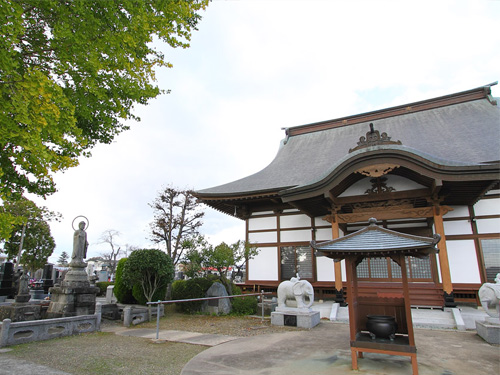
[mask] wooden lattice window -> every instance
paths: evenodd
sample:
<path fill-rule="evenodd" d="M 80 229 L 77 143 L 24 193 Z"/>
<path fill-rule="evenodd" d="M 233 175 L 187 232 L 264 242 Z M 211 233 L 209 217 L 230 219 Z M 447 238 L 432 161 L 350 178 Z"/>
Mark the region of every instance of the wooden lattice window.
<path fill-rule="evenodd" d="M 384 281 L 400 281 L 402 276 L 400 267 L 395 262 L 389 258 L 365 258 L 358 265 L 356 271 L 359 280 Z M 406 267 L 409 281 L 432 281 L 432 270 L 430 257 L 424 258 L 406 257 Z"/>
<path fill-rule="evenodd" d="M 292 277 L 296 277 L 297 273 L 298 273 L 301 279 L 313 279 L 313 259 L 311 247 L 305 246 L 286 246 L 280 248 L 281 258 L 281 280 L 288 280 Z"/>
<path fill-rule="evenodd" d="M 500 239 L 496 238 L 496 239 L 481 239 L 481 245 L 483 256 L 485 270 L 486 272 L 487 282 L 495 282 L 496 273 L 500 273 Z"/>

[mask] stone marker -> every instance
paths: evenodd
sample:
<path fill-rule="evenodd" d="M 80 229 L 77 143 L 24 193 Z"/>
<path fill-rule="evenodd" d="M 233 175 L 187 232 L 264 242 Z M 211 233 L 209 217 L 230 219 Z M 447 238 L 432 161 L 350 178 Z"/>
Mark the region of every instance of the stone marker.
<path fill-rule="evenodd" d="M 221 314 L 229 314 L 231 311 L 231 303 L 229 298 L 222 298 L 222 299 L 203 301 L 202 308 L 202 312 L 206 313 Z M 228 296 L 226 289 L 221 283 L 217 282 L 210 287 L 206 293 L 205 297 L 215 297 Z"/>

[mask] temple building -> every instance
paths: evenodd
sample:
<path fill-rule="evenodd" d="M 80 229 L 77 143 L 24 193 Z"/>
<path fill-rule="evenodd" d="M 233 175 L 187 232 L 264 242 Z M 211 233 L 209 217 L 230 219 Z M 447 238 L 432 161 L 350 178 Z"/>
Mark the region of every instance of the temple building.
<path fill-rule="evenodd" d="M 479 303 L 477 292 L 482 283 L 493 280 L 500 269 L 500 109 L 497 101 L 490 95 L 492 84 L 466 91 L 386 109 L 315 123 L 287 128 L 276 157 L 266 168 L 252 175 L 223 185 L 196 191 L 195 195 L 208 206 L 246 222 L 246 239 L 259 248 L 259 254 L 248 262 L 245 283 L 246 288 L 274 291 L 280 282 L 296 275 L 311 282 L 320 298 L 333 298 L 344 303 L 346 282 L 344 263 L 316 255 L 311 243 L 335 239 L 352 233 L 366 226 L 370 218 L 376 218 L 378 226 L 407 234 L 425 237 L 441 236 L 437 253 L 424 258 L 408 257 L 406 263 L 412 306 L 453 306 L 458 302 Z M 357 267 L 359 293 L 369 295 L 382 290 L 389 292 L 401 284 L 401 270 L 388 258 L 365 258 Z"/>

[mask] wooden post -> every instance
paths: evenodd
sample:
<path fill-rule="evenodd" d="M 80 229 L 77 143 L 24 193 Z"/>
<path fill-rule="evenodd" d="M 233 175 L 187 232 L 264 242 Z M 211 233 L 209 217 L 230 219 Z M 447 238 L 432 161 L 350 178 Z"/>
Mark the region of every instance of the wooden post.
<path fill-rule="evenodd" d="M 342 272 L 341 265 L 341 261 L 337 262 L 334 262 L 334 268 L 335 290 L 336 296 L 334 301 L 342 306 L 346 306 L 345 300 L 343 294 Z M 336 239 L 339 238 L 339 226 L 337 216 L 334 212 L 330 217 L 330 220 L 332 228 L 332 239 Z"/>
<path fill-rule="evenodd" d="M 453 288 L 451 280 L 451 276 L 448 257 L 447 251 L 446 240 L 444 229 L 442 214 L 441 214 L 439 206 L 434 206 L 434 224 L 436 233 L 440 235 L 441 239 L 437 245 L 439 252 L 438 256 L 439 256 L 441 276 L 444 294 L 445 306 L 450 307 L 455 307 L 456 305 L 454 301 Z"/>

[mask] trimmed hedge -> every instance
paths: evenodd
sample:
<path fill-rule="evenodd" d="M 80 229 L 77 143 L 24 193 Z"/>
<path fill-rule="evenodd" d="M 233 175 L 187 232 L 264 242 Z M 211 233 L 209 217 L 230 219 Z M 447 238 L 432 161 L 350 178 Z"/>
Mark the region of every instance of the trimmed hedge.
<path fill-rule="evenodd" d="M 232 309 L 231 314 L 234 315 L 253 315 L 256 313 L 258 305 L 258 301 L 256 296 L 249 296 L 247 297 L 242 297 L 232 298 L 231 301 L 232 305 Z M 232 295 L 242 295 L 242 290 L 237 286 L 234 283 L 231 285 L 232 289 Z"/>
<path fill-rule="evenodd" d="M 172 299 L 175 300 L 189 299 L 200 298 L 204 298 L 207 291 L 213 283 L 215 281 L 204 278 L 195 278 L 187 280 L 177 280 L 172 283 Z M 187 302 L 177 303 L 176 305 L 180 311 L 187 313 L 196 313 L 201 311 L 202 301 L 193 301 L 191 302 Z"/>
<path fill-rule="evenodd" d="M 137 302 L 132 293 L 132 289 L 128 287 L 124 284 L 122 274 L 123 276 L 123 269 L 127 258 L 123 258 L 118 261 L 116 269 L 115 277 L 115 281 L 114 294 L 118 301 L 119 302 L 125 304 L 133 304 L 137 303 Z"/>

